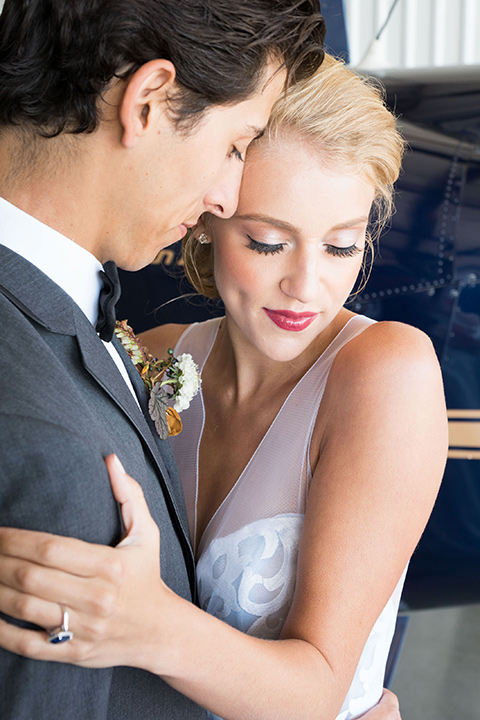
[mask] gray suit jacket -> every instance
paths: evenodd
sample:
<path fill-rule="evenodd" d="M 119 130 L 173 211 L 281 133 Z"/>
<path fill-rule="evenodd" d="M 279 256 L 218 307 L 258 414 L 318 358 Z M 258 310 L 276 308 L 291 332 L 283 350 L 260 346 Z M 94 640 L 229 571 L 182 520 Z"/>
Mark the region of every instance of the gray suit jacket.
<path fill-rule="evenodd" d="M 67 294 L 28 261 L 0 245 L 0 524 L 52 532 L 112 546 L 120 540 L 122 529 L 119 509 L 112 494 L 103 458 L 115 451 L 127 470 L 142 485 L 149 508 L 161 531 L 161 574 L 167 584 L 181 596 L 190 600 L 194 585 L 194 563 L 188 539 L 188 529 L 182 493 L 170 446 L 152 433 L 149 418 L 142 415 L 120 373 L 87 318 Z M 85 669 L 63 664 L 31 661 L 0 650 L 0 714 L 3 720 L 192 720 L 206 717 L 204 711 L 151 673 L 129 668 Z M 145 388 L 129 357 L 118 344 L 143 409 L 147 401 Z"/>

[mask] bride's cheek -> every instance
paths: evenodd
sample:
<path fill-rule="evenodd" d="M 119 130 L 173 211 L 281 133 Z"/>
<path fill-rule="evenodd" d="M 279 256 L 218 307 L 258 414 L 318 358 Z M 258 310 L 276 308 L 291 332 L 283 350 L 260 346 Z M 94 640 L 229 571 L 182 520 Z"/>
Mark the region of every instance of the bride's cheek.
<path fill-rule="evenodd" d="M 242 247 L 240 252 L 225 254 L 219 267 L 217 286 L 221 295 L 224 300 L 220 286 L 222 287 L 223 293 L 227 295 L 233 292 L 247 299 L 258 295 L 259 291 L 263 291 L 267 287 L 270 268 L 270 258 L 262 257 L 255 257 L 255 253 L 247 248 Z"/>

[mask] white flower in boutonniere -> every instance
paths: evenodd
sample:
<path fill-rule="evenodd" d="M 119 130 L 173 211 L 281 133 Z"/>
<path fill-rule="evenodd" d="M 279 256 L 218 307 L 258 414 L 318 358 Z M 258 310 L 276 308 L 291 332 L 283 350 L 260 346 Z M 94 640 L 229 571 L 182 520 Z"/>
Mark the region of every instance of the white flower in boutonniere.
<path fill-rule="evenodd" d="M 191 355 L 184 353 L 174 360 L 174 372 L 177 373 L 177 389 L 173 396 L 176 400 L 174 408 L 178 413 L 188 408 L 192 399 L 197 393 L 199 389 L 200 380 L 198 368 Z"/>
<path fill-rule="evenodd" d="M 161 439 L 179 434 L 182 429 L 182 423 L 178 413 L 189 407 L 191 401 L 198 391 L 200 386 L 200 379 L 198 369 L 190 354 L 183 354 L 175 359 L 172 348 L 168 350 L 168 358 L 164 360 L 157 360 L 143 345 L 140 339 L 135 336 L 133 331 L 126 321 L 116 323 L 115 334 L 120 340 L 123 346 L 132 359 L 150 393 L 149 406 L 149 412 Z M 173 408 L 169 405 L 174 400 Z"/>

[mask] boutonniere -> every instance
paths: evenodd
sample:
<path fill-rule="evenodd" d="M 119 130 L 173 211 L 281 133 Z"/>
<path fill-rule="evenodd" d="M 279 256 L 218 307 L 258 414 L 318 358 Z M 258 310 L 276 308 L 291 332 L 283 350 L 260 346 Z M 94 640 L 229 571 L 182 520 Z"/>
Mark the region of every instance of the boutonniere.
<path fill-rule="evenodd" d="M 198 391 L 200 386 L 200 378 L 198 368 L 190 354 L 182 354 L 178 358 L 173 355 L 173 349 L 168 349 L 168 358 L 164 360 L 158 360 L 145 348 L 142 342 L 134 333 L 125 320 L 116 322 L 115 333 L 132 360 L 150 393 L 149 406 L 149 412 L 161 440 L 179 434 L 182 429 L 182 422 L 178 414 L 189 407 L 191 401 Z"/>

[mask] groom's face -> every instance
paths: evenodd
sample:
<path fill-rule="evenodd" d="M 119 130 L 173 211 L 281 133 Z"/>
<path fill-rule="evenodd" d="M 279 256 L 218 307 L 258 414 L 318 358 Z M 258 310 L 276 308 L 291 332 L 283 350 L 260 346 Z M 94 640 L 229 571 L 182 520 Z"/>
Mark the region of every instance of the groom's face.
<path fill-rule="evenodd" d="M 223 218 L 229 218 L 236 210 L 246 148 L 263 130 L 268 121 L 273 104 L 283 88 L 285 76 L 276 65 L 270 65 L 257 91 L 245 101 L 230 106 L 214 106 L 208 109 L 200 124 L 187 134 L 178 130 L 170 118 L 165 117 L 143 155 L 138 156 L 122 186 L 123 197 L 116 204 L 115 260 L 120 267 L 130 270 L 137 270 L 152 262 L 161 249 L 181 239 L 189 227 L 195 225 L 200 215 L 206 211 Z"/>

